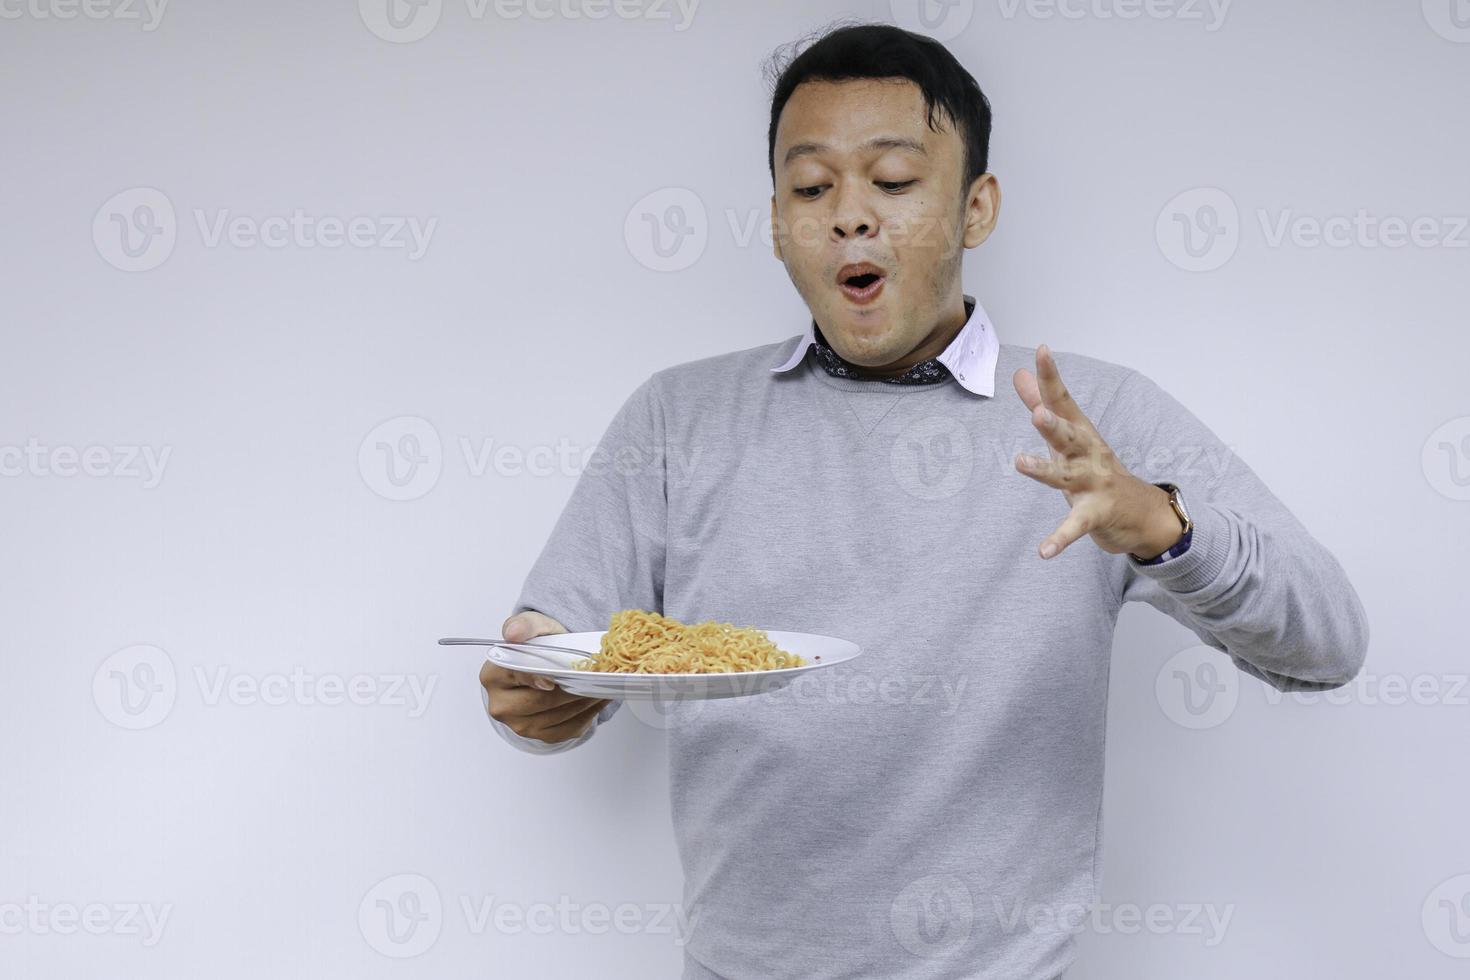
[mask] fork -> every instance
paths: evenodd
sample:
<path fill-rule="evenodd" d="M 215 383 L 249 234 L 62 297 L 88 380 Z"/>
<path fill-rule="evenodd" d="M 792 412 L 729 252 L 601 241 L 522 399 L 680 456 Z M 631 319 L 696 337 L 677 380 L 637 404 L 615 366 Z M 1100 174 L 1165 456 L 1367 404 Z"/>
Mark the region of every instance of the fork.
<path fill-rule="evenodd" d="M 446 637 L 438 640 L 438 645 L 473 645 L 498 647 L 536 655 L 543 655 L 542 658 L 559 667 L 570 667 L 571 663 L 558 657 L 544 656 L 547 652 L 573 655 L 578 659 L 591 659 L 593 654 L 579 649 L 546 644 L 509 641 L 503 638 L 478 638 Z"/>

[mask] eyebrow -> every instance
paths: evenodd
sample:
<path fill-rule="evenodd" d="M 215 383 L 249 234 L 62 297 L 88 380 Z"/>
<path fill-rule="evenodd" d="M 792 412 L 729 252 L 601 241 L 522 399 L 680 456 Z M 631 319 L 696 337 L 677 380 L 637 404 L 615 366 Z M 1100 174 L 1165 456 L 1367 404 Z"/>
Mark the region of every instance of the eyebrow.
<path fill-rule="evenodd" d="M 857 148 L 862 151 L 903 149 L 927 156 L 927 150 L 921 142 L 908 138 L 892 136 L 885 136 L 872 139 Z M 784 164 L 788 165 L 797 157 L 821 153 L 831 149 L 827 144 L 807 142 L 793 145 L 784 157 Z"/>

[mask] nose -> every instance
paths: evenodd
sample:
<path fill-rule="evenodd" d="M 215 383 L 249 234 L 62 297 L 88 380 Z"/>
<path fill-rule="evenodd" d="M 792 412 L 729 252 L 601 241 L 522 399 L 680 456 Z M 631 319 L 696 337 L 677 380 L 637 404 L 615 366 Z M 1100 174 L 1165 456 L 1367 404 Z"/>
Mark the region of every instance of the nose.
<path fill-rule="evenodd" d="M 849 189 L 844 190 L 838 198 L 833 215 L 832 237 L 834 241 L 841 241 L 851 237 L 865 237 L 877 232 L 877 218 L 870 207 L 860 184 L 856 185 L 848 184 Z"/>

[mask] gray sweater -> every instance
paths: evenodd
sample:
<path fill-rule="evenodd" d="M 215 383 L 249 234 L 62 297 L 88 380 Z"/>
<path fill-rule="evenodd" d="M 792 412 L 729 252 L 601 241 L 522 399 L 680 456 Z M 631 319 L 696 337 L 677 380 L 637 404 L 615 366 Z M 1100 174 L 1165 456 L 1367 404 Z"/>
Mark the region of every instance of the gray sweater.
<path fill-rule="evenodd" d="M 1160 565 L 1144 566 L 1082 538 L 1048 561 L 1036 549 L 1069 510 L 1060 492 L 1015 471 L 1016 452 L 1047 450 L 1009 380 L 1017 367 L 1035 368 L 1035 349 L 1002 344 L 994 398 L 971 393 L 953 381 L 905 387 L 831 376 L 812 364 L 773 376 L 799 337 L 653 372 L 614 416 L 527 579 L 514 611 L 538 609 L 574 631 L 605 629 L 614 610 L 642 607 L 675 617 L 842 636 L 862 645 L 863 656 L 767 695 L 666 705 L 657 726 L 667 730 L 673 826 L 684 872 L 685 980 L 1054 978 L 1072 959 L 1072 929 L 1032 928 L 1031 910 L 1083 909 L 1097 899 L 1109 655 L 1120 605 L 1141 600 L 1171 616 L 1249 673 L 1278 688 L 1325 689 L 1348 683 L 1361 668 L 1369 636 L 1365 610 L 1339 564 L 1232 451 L 1176 399 L 1138 371 L 1074 353 L 1055 352 L 1063 381 L 1122 461 L 1142 480 L 1178 482 L 1196 525 L 1189 551 Z M 494 722 L 506 740 L 530 752 L 565 752 L 593 735 L 554 745 L 523 738 Z M 598 716 L 603 725 L 622 705 L 612 701 Z"/>

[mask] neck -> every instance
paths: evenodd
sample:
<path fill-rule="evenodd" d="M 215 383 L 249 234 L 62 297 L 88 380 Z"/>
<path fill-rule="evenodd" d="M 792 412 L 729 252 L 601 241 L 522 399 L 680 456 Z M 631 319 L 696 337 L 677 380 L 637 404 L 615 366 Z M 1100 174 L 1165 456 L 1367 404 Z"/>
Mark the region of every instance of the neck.
<path fill-rule="evenodd" d="M 968 313 L 963 294 L 957 294 L 953 302 L 920 344 L 899 359 L 882 366 L 852 365 L 865 375 L 878 378 L 900 376 L 916 364 L 937 356 L 949 346 L 968 321 Z"/>

